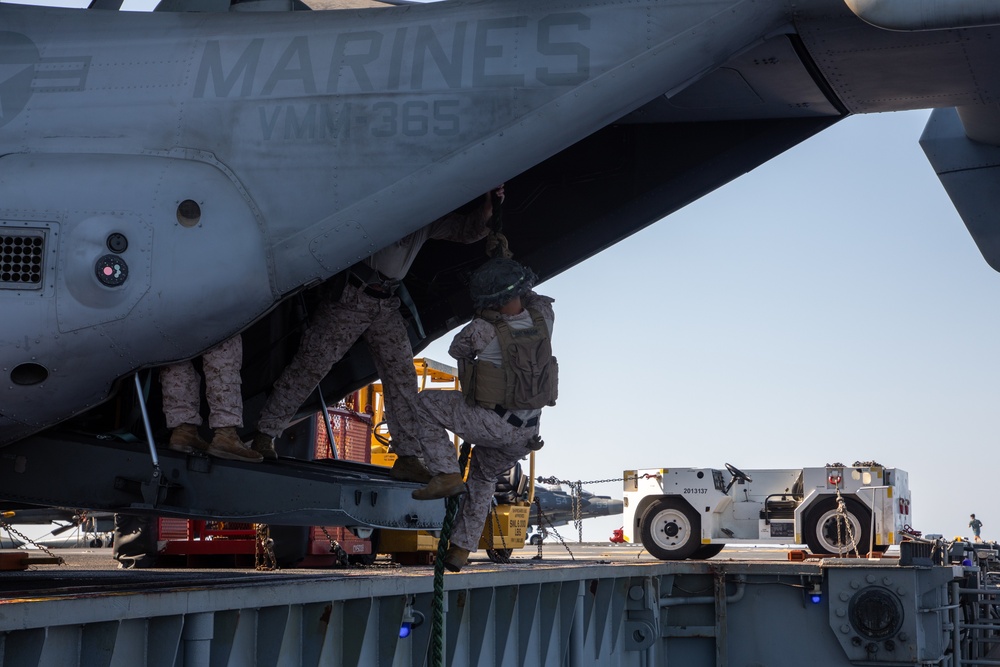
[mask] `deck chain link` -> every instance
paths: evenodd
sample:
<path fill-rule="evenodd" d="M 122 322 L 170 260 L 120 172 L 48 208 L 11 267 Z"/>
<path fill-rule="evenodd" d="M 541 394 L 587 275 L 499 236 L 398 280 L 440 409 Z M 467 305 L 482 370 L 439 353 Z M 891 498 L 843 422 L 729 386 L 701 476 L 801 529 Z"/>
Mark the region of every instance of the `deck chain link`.
<path fill-rule="evenodd" d="M 40 550 L 50 557 L 58 561 L 59 566 L 65 564 L 65 560 L 58 556 L 49 549 L 20 532 L 11 525 L 2 519 L 0 519 L 0 528 L 15 536 L 24 542 L 31 545 Z"/>
<path fill-rule="evenodd" d="M 258 571 L 275 571 L 279 569 L 273 548 L 274 544 L 271 538 L 268 524 L 255 524 L 255 569 Z"/>
<path fill-rule="evenodd" d="M 489 528 L 489 540 L 490 547 L 487 551 L 490 558 L 493 562 L 500 564 L 507 564 L 511 563 L 510 553 L 507 547 L 504 534 L 500 527 L 500 522 L 497 510 L 497 505 L 495 501 L 491 504 L 491 510 L 488 523 Z M 495 535 L 494 525 L 499 530 L 499 534 L 502 545 L 501 550 L 497 550 L 493 546 Z"/>
<path fill-rule="evenodd" d="M 337 563 L 344 568 L 350 565 L 349 556 L 339 543 L 338 541 L 334 539 L 325 526 L 321 526 L 322 531 L 330 543 L 330 553 L 334 553 Z"/>

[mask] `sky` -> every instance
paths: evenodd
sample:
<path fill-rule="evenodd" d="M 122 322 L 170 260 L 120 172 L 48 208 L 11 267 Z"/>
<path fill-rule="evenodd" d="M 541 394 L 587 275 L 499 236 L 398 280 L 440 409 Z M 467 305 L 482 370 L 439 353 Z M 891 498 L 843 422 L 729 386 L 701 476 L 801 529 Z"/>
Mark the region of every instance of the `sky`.
<path fill-rule="evenodd" d="M 853 116 L 683 209 L 539 286 L 538 291 L 554 297 L 557 320 L 552 344 L 561 366 L 559 403 L 543 413 L 542 434 L 546 444 L 537 459 L 537 474 L 587 482 L 615 478 L 630 469 L 672 467 L 800 468 L 871 460 L 909 472 L 914 529 L 951 537 L 967 534 L 970 512 L 982 519 L 984 539 L 1000 539 L 1000 517 L 988 471 L 1000 465 L 998 444 L 1000 276 L 986 264 L 917 143 L 929 111 Z M 606 540 L 623 522 L 620 516 L 584 521 L 584 540 Z M 622 483 L 585 483 L 587 491 L 622 498 Z M 447 361 L 447 336 L 423 352 L 427 357 Z M 576 538 L 570 525 L 559 533 Z"/>
<path fill-rule="evenodd" d="M 622 482 L 600 482 L 636 468 L 683 467 L 794 468 L 868 460 L 909 471 L 914 529 L 951 537 L 968 534 L 969 513 L 977 513 L 986 539 L 1000 539 L 1000 517 L 988 475 L 1000 462 L 998 435 L 1000 311 L 1000 276 L 986 264 L 917 143 L 929 112 L 920 111 L 850 117 L 676 213 L 539 286 L 539 291 L 556 298 L 555 352 L 560 362 L 560 398 L 542 417 L 544 448 L 538 455 L 537 474 L 585 483 L 587 491 L 622 498 Z M 622 524 L 621 516 L 584 521 L 584 540 L 604 541 Z M 447 362 L 448 335 L 425 350 L 423 356 Z M 151 0 L 127 0 L 126 9 L 147 9 Z M 559 533 L 576 538 L 572 525 Z"/>

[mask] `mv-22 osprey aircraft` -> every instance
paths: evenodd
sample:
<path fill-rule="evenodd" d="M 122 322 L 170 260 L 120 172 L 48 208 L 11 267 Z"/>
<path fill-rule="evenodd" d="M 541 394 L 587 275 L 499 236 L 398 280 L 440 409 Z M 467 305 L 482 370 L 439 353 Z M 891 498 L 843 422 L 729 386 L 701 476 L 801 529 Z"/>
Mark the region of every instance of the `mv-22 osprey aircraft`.
<path fill-rule="evenodd" d="M 544 279 L 556 275 L 851 114 L 934 107 L 921 143 L 990 265 L 1000 270 L 998 163 L 1000 159 L 1000 3 L 984 0 L 588 0 L 453 0 L 432 4 L 312 11 L 297 1 L 165 0 L 151 13 L 119 12 L 120 0 L 96 0 L 88 10 L 0 6 L 0 501 L 259 521 L 428 528 L 440 521 L 439 503 L 415 503 L 408 493 L 363 467 L 307 465 L 290 460 L 256 466 L 177 455 L 139 443 L 158 437 L 155 367 L 196 356 L 239 331 L 244 333 L 247 424 L 294 348 L 318 286 L 361 259 L 506 181 L 503 228 L 518 256 Z M 410 318 L 415 350 L 471 317 L 466 277 L 485 257 L 481 248 L 428 243 L 405 282 L 414 303 Z M 320 385 L 334 398 L 374 377 L 373 367 L 361 344 Z"/>

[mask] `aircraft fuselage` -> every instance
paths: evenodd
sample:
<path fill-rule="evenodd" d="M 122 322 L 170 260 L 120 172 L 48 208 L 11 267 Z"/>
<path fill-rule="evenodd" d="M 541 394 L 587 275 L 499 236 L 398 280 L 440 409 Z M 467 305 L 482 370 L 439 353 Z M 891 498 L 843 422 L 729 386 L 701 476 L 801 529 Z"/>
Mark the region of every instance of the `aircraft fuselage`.
<path fill-rule="evenodd" d="M 120 380 L 141 369 L 192 357 L 256 322 L 289 295 L 320 282 L 506 180 L 522 179 L 511 191 L 510 233 L 542 279 L 562 271 L 850 113 L 992 102 L 997 58 L 988 27 L 910 34 L 867 26 L 837 0 L 796 3 L 648 0 L 570 5 L 549 0 L 457 2 L 364 10 L 274 13 L 136 13 L 0 5 L 0 229 L 9 268 L 0 275 L 0 369 L 0 445 L 8 444 L 106 402 Z M 437 334 L 468 316 L 448 293 L 428 289 L 423 308 Z M 582 173 L 556 182 L 567 166 L 545 167 L 558 158 Z"/>

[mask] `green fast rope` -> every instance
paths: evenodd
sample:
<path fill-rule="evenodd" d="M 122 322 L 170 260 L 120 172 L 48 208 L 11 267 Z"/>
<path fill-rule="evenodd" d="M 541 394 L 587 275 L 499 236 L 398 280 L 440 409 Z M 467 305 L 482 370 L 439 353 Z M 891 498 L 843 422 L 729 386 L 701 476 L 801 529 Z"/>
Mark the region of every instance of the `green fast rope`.
<path fill-rule="evenodd" d="M 432 637 L 431 650 L 432 654 L 430 663 L 431 667 L 444 667 L 444 653 L 443 646 L 444 624 L 444 577 L 445 573 L 444 560 L 448 542 L 459 505 L 459 496 L 452 496 L 446 500 L 446 513 L 441 532 L 435 564 L 432 609 Z"/>
<path fill-rule="evenodd" d="M 444 667 L 444 648 L 443 644 L 444 630 L 444 584 L 445 572 L 444 561 L 451 533 L 460 503 L 460 496 L 452 496 L 446 500 L 446 511 L 441 530 L 435 562 L 432 608 L 431 652 L 430 661 L 431 667 Z M 470 452 L 470 444 L 463 442 L 459 462 L 461 472 L 465 470 Z"/>

